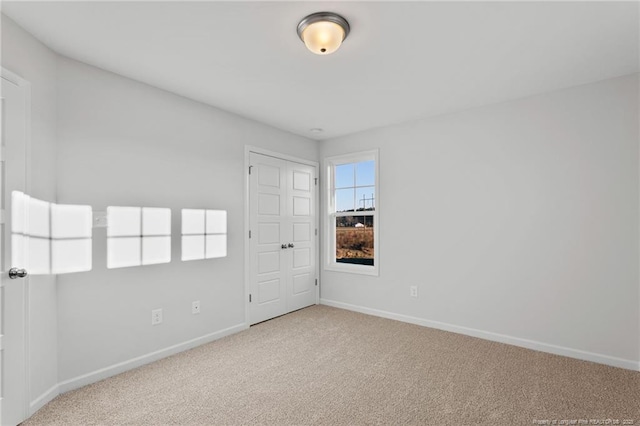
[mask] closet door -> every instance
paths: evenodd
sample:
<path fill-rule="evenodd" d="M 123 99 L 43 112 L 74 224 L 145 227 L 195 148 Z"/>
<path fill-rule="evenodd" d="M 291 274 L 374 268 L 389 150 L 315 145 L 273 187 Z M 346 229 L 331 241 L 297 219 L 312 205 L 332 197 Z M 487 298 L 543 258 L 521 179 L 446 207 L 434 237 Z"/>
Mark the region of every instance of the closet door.
<path fill-rule="evenodd" d="M 317 190 L 316 167 L 259 154 L 251 153 L 250 157 L 249 202 L 250 230 L 250 300 L 249 307 L 250 323 L 254 324 L 317 303 L 316 202 Z"/>
<path fill-rule="evenodd" d="M 287 288 L 287 310 L 290 312 L 316 303 L 316 254 L 315 233 L 316 228 L 315 205 L 317 185 L 315 167 L 289 161 L 287 172 L 287 216 L 286 225 L 287 249 L 286 258 L 289 278 Z"/>
<path fill-rule="evenodd" d="M 254 324 L 287 313 L 286 287 L 288 275 L 288 265 L 285 258 L 286 252 L 282 247 L 286 240 L 282 237 L 286 230 L 287 214 L 287 161 L 267 156 L 251 153 L 250 158 L 251 167 L 249 200 L 251 237 L 250 242 L 250 323 Z"/>

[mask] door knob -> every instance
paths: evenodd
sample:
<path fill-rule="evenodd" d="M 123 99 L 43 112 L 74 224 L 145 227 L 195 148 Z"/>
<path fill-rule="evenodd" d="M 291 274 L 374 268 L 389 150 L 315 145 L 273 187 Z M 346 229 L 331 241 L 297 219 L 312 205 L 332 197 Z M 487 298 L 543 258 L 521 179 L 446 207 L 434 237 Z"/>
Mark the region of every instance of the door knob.
<path fill-rule="evenodd" d="M 287 245 L 286 244 L 282 244 L 281 247 L 281 249 L 286 249 L 287 247 Z"/>
<path fill-rule="evenodd" d="M 13 267 L 8 272 L 9 278 L 12 279 L 23 278 L 27 276 L 28 274 L 26 270 L 27 269 L 21 269 Z"/>
<path fill-rule="evenodd" d="M 290 243 L 288 244 L 288 248 L 294 248 L 294 244 Z"/>

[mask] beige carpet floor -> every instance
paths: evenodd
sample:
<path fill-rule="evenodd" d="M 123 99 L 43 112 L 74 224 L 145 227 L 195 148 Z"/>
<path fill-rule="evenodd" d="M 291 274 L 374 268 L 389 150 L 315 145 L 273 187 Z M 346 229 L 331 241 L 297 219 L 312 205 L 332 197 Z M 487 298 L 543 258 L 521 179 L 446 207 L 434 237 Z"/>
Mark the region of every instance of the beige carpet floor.
<path fill-rule="evenodd" d="M 27 421 L 25 425 L 149 425 L 320 424 L 343 425 L 372 424 L 484 425 L 530 425 L 540 421 L 588 420 L 632 420 L 640 426 L 640 373 L 543 353 L 479 339 L 323 306 L 314 306 L 255 326 L 245 331 L 59 396 Z"/>

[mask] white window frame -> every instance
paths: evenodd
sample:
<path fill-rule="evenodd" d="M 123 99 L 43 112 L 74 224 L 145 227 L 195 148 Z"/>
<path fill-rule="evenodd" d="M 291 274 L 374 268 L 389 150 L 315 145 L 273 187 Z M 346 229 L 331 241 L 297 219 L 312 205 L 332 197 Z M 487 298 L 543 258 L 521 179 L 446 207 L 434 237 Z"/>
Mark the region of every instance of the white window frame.
<path fill-rule="evenodd" d="M 378 276 L 380 259 L 379 244 L 380 215 L 379 180 L 379 151 L 375 150 L 365 151 L 324 158 L 325 182 L 325 206 L 324 223 L 325 254 L 324 270 L 342 272 Z M 371 211 L 340 213 L 335 213 L 335 167 L 344 164 L 363 162 L 374 160 L 375 186 L 374 194 L 375 204 L 375 210 Z M 336 262 L 336 216 L 361 216 L 372 216 L 374 223 L 374 265 L 362 265 Z"/>

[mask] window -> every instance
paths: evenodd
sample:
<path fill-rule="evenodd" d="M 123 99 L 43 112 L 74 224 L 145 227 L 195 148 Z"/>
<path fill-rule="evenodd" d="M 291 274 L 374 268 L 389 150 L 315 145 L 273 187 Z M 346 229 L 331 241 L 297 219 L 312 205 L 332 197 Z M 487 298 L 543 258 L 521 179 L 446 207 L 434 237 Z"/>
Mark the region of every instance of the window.
<path fill-rule="evenodd" d="M 377 174 L 378 154 L 376 150 L 360 153 L 330 158 L 326 159 L 328 182 L 328 199 L 327 203 L 328 211 L 325 227 L 328 231 L 326 246 L 328 250 L 326 268 L 332 270 L 378 275 L 378 226 L 377 213 L 379 204 L 377 186 Z"/>

